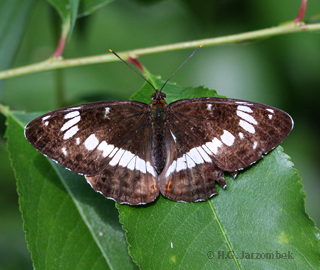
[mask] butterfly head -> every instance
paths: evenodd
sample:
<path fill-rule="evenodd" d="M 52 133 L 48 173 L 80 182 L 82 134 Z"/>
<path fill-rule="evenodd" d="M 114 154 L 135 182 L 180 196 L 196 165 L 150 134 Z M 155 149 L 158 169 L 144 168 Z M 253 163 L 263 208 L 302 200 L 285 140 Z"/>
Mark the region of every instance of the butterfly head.
<path fill-rule="evenodd" d="M 165 102 L 166 98 L 166 94 L 156 89 L 156 93 L 155 91 L 151 96 L 152 102 L 152 104 L 162 103 L 165 103 L 166 101 Z"/>

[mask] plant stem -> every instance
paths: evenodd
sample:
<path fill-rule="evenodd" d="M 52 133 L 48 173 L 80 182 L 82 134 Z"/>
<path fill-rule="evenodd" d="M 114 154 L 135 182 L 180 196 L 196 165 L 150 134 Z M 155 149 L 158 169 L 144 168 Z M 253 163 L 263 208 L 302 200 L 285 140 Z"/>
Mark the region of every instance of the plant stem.
<path fill-rule="evenodd" d="M 233 35 L 221 37 L 185 42 L 161 46 L 150 47 L 143 49 L 139 49 L 117 53 L 121 58 L 126 59 L 129 57 L 134 58 L 138 58 L 139 56 L 170 51 L 195 48 L 201 45 L 213 45 L 230 44 L 243 43 L 273 36 L 299 32 L 320 30 L 320 24 L 312 24 L 306 25 L 301 22 L 291 22 L 286 24 L 270 28 Z M 42 62 L 26 66 L 8 70 L 0 72 L 0 80 L 33 73 L 63 68 L 107 62 L 119 61 L 113 54 L 107 53 L 109 54 L 95 56 L 71 59 L 64 59 L 61 57 L 54 57 Z"/>
<path fill-rule="evenodd" d="M 54 53 L 52 57 L 58 57 L 62 56 L 66 43 L 68 35 L 70 31 L 70 16 L 69 19 L 65 21 L 62 27 L 62 32 L 59 40 L 58 45 L 55 52 Z"/>
<path fill-rule="evenodd" d="M 298 15 L 295 19 L 294 22 L 300 22 L 302 21 L 305 14 L 307 8 L 308 0 L 302 0 L 301 3 L 301 4 Z"/>

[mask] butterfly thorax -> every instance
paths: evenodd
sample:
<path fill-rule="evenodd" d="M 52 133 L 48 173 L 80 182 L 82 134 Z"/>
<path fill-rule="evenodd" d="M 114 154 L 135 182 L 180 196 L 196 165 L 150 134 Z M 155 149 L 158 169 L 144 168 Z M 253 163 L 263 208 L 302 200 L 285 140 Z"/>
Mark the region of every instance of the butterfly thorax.
<path fill-rule="evenodd" d="M 166 96 L 165 94 L 157 90 L 155 94 L 154 92 L 151 96 L 152 100 L 150 105 L 152 114 L 152 159 L 156 169 L 159 174 L 164 167 L 165 162 L 166 158 L 166 152 L 165 150 L 166 146 L 165 141 L 166 119 L 166 113 L 167 105 L 165 100 Z"/>

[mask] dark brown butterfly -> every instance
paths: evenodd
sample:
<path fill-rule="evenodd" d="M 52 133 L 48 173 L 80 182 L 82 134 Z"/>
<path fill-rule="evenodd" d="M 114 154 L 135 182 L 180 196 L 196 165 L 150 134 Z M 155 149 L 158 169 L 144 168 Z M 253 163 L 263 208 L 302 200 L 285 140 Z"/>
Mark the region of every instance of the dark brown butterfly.
<path fill-rule="evenodd" d="M 209 97 L 178 100 L 167 105 L 165 99 L 167 95 L 159 90 L 152 94 L 151 105 L 136 101 L 103 101 L 73 106 L 53 111 L 37 118 L 28 123 L 25 130 L 25 137 L 38 151 L 74 172 L 84 175 L 94 190 L 117 202 L 133 205 L 144 204 L 154 201 L 160 193 L 172 200 L 184 202 L 203 201 L 216 194 L 215 181 L 225 188 L 224 170 L 236 176 L 237 172 L 255 162 L 282 142 L 293 128 L 293 120 L 288 114 L 278 109 L 262 104 L 234 99 Z"/>

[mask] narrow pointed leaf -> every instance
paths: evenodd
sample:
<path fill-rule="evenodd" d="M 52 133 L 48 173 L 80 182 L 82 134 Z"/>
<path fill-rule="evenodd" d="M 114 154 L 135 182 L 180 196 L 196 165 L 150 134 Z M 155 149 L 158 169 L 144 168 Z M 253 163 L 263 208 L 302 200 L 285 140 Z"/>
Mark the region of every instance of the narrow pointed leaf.
<path fill-rule="evenodd" d="M 26 1 L 12 0 L 10 1 L 1 1 L 0 6 L 0 60 L 1 58 L 0 66 L 0 70 L 4 70 L 9 68 L 13 61 L 23 36 L 24 31 L 27 24 L 28 19 L 33 7 L 35 0 Z"/>
<path fill-rule="evenodd" d="M 24 114 L 17 112 L 13 113 L 7 112 L 7 118 L 8 128 L 6 134 L 8 141 L 8 147 L 18 183 L 18 188 L 20 208 L 24 222 L 24 228 L 29 249 L 36 269 L 136 269 L 128 254 L 124 234 L 118 221 L 118 214 L 114 206 L 114 202 L 106 199 L 99 194 L 94 192 L 82 177 L 64 169 L 37 152 L 26 140 L 23 135 L 25 124 L 39 114 Z"/>

